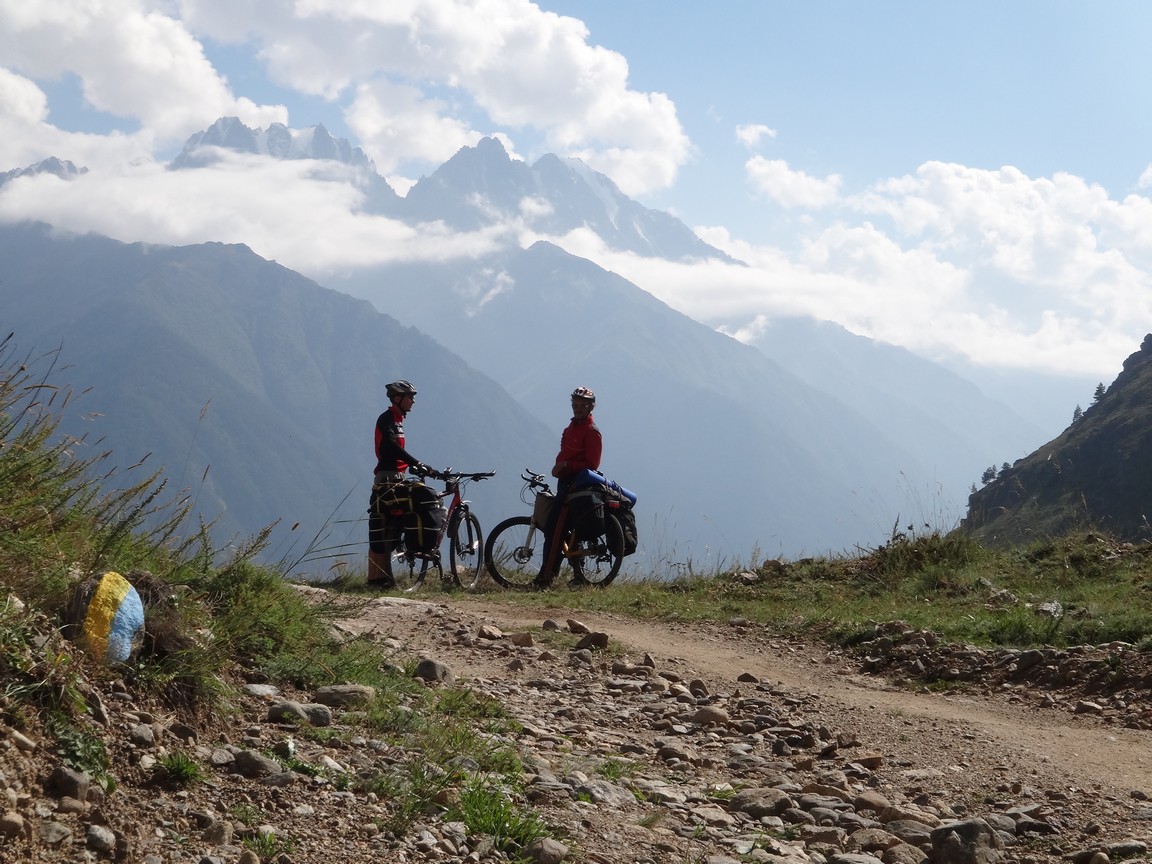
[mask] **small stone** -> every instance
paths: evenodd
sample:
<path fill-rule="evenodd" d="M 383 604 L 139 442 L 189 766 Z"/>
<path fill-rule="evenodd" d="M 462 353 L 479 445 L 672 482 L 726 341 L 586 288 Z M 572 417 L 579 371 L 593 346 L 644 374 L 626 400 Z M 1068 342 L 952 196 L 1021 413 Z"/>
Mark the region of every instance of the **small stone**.
<path fill-rule="evenodd" d="M 609 643 L 609 638 L 608 634 L 600 632 L 589 632 L 575 645 L 575 650 L 582 650 L 594 648 L 602 650 L 607 648 Z"/>
<path fill-rule="evenodd" d="M 534 864 L 559 864 L 566 859 L 569 853 L 569 848 L 564 844 L 551 838 L 538 838 L 530 843 L 524 850 L 524 855 Z"/>
<path fill-rule="evenodd" d="M 114 832 L 106 826 L 93 824 L 87 828 L 86 844 L 89 849 L 108 855 L 114 853 L 116 848 L 116 838 Z"/>
<path fill-rule="evenodd" d="M 333 722 L 333 716 L 332 709 L 326 705 L 315 703 L 309 703 L 302 706 L 308 721 L 312 726 L 319 728 L 325 728 L 331 726 Z"/>
<path fill-rule="evenodd" d="M 72 839 L 72 832 L 64 825 L 53 820 L 41 822 L 39 830 L 40 837 L 44 844 L 53 848 L 62 846 Z"/>
<path fill-rule="evenodd" d="M 154 728 L 148 724 L 141 724 L 132 728 L 129 734 L 129 739 L 135 746 L 150 748 L 156 745 L 156 734 Z"/>
<path fill-rule="evenodd" d="M 1103 712 L 1103 707 L 1097 703 L 1086 700 L 1081 700 L 1076 703 L 1073 713 L 1078 714 L 1099 714 Z"/>
<path fill-rule="evenodd" d="M 235 755 L 235 765 L 237 772 L 246 777 L 263 777 L 277 773 L 282 770 L 280 764 L 273 759 L 257 752 L 249 750 L 242 750 Z"/>
<path fill-rule="evenodd" d="M 412 676 L 429 683 L 443 683 L 449 685 L 455 682 L 455 675 L 447 665 L 429 658 L 424 658 L 417 665 Z"/>
<path fill-rule="evenodd" d="M 86 773 L 62 765 L 55 768 L 45 784 L 45 791 L 49 794 L 58 797 L 69 797 L 79 800 L 86 800 L 88 790 L 91 780 Z"/>
<path fill-rule="evenodd" d="M 14 811 L 6 811 L 0 818 L 0 836 L 12 838 L 20 836 L 24 831 L 24 821 L 21 815 Z"/>
<path fill-rule="evenodd" d="M 313 694 L 313 701 L 319 704 L 338 708 L 361 707 L 370 703 L 376 694 L 376 689 L 369 685 L 347 684 L 331 685 L 318 688 Z"/>
<path fill-rule="evenodd" d="M 274 704 L 269 707 L 267 714 L 267 721 L 273 723 L 293 723 L 307 720 L 307 715 L 302 704 L 291 700 L 286 700 Z"/>
<path fill-rule="evenodd" d="M 32 740 L 15 729 L 9 729 L 8 734 L 16 748 L 25 752 L 34 752 L 37 748 L 37 744 Z"/>
<path fill-rule="evenodd" d="M 695 712 L 691 720 L 695 725 L 702 726 L 716 725 L 727 726 L 730 721 L 728 712 L 724 709 L 718 706 L 704 706 Z"/>

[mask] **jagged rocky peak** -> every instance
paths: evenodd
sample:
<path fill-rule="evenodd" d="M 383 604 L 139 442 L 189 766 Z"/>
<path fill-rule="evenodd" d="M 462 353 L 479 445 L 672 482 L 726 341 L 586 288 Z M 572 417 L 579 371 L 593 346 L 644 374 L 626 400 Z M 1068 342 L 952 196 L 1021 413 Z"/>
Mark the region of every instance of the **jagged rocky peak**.
<path fill-rule="evenodd" d="M 46 158 L 40 162 L 33 165 L 0 173 L 0 185 L 18 177 L 45 174 L 51 174 L 64 179 L 69 179 L 87 173 L 88 168 L 79 168 L 69 160 L 63 160 L 53 156 Z"/>
<path fill-rule="evenodd" d="M 1152 357 L 1152 334 L 1147 334 L 1142 342 L 1139 350 L 1131 355 L 1124 361 L 1123 368 L 1127 370 L 1138 365 L 1149 361 Z"/>
<path fill-rule="evenodd" d="M 218 160 L 217 149 L 264 155 L 279 159 L 324 159 L 336 161 L 369 171 L 374 171 L 374 165 L 361 148 L 352 146 L 346 139 L 334 137 L 322 124 L 296 131 L 281 123 L 273 123 L 266 129 L 254 129 L 246 126 L 236 116 L 217 119 L 209 128 L 190 137 L 181 152 L 171 163 L 172 168 L 202 167 Z"/>

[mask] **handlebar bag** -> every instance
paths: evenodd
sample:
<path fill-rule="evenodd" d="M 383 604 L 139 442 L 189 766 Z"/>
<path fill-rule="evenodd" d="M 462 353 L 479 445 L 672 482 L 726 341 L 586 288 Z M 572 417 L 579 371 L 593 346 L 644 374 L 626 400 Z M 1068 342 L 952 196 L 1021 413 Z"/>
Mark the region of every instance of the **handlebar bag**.
<path fill-rule="evenodd" d="M 535 526 L 541 529 L 548 525 L 548 518 L 555 500 L 555 495 L 550 492 L 539 491 L 535 497 L 533 511 L 532 522 Z"/>

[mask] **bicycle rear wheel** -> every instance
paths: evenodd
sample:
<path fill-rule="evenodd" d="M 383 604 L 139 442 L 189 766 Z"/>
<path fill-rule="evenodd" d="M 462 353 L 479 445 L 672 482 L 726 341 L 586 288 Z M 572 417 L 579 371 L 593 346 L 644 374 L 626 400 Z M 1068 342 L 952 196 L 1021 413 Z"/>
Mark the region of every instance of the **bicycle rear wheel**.
<path fill-rule="evenodd" d="M 543 532 L 532 525 L 529 516 L 506 518 L 491 531 L 484 548 L 485 565 L 489 574 L 497 584 L 507 588 L 529 588 L 542 567 L 543 560 L 542 552 L 544 543 Z"/>
<path fill-rule="evenodd" d="M 443 581 L 443 571 L 438 555 L 434 556 L 419 553 L 411 554 L 401 549 L 394 553 L 393 564 L 393 572 L 397 588 L 405 592 L 413 592 L 424 586 L 430 567 Z"/>
<path fill-rule="evenodd" d="M 460 509 L 449 526 L 449 558 L 451 577 L 456 585 L 467 590 L 474 590 L 479 581 L 483 570 L 484 558 L 484 549 L 481 528 L 478 518 L 470 510 Z"/>
<path fill-rule="evenodd" d="M 605 515 L 605 533 L 591 541 L 579 541 L 569 551 L 568 559 L 573 571 L 573 583 L 604 587 L 610 584 L 618 574 L 624 557 L 624 540 L 623 531 L 616 517 L 610 513 Z"/>

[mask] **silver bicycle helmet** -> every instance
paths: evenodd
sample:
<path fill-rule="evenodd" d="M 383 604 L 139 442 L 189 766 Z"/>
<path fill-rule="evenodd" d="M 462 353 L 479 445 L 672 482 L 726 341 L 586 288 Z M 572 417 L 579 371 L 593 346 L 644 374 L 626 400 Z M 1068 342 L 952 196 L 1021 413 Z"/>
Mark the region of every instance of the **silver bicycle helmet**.
<path fill-rule="evenodd" d="M 413 396 L 417 395 L 417 390 L 409 381 L 401 379 L 390 383 L 386 387 L 386 391 L 389 398 L 408 395 Z"/>
<path fill-rule="evenodd" d="M 589 401 L 594 405 L 596 401 L 596 397 L 594 392 L 590 388 L 581 386 L 572 391 L 571 399 L 583 399 Z"/>

